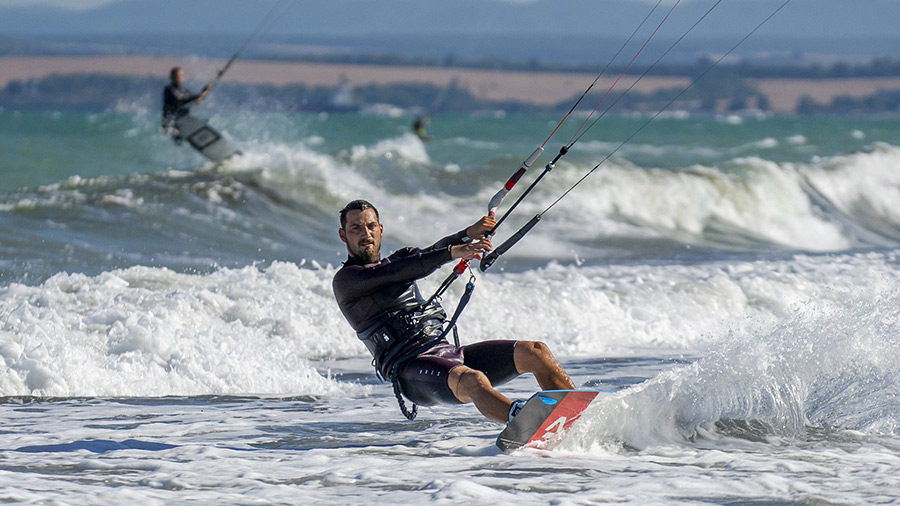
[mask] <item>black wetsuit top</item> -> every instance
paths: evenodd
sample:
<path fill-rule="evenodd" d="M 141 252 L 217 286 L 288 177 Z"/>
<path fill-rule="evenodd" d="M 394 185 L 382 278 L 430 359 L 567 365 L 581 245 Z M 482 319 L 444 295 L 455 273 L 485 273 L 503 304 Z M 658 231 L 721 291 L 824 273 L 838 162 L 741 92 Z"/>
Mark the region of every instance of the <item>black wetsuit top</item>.
<path fill-rule="evenodd" d="M 356 332 L 363 332 L 379 321 L 389 312 L 398 308 L 392 306 L 396 304 L 396 296 L 407 290 L 415 281 L 432 273 L 442 265 L 452 260 L 450 250 L 451 246 L 462 244 L 467 232 L 464 230 L 444 238 L 428 248 L 422 249 L 408 247 L 397 251 L 377 263 L 365 264 L 357 257 L 349 256 L 343 267 L 333 277 L 333 290 L 339 306 L 344 316 Z"/>
<path fill-rule="evenodd" d="M 189 105 L 200 98 L 200 94 L 192 94 L 191 91 L 184 87 L 176 87 L 170 83 L 164 88 L 163 95 L 163 108 L 162 113 L 164 126 L 169 126 L 177 118 L 189 112 Z"/>
<path fill-rule="evenodd" d="M 350 256 L 333 278 L 333 290 L 342 313 L 356 332 L 362 333 L 379 323 L 390 313 L 405 308 L 401 302 L 410 300 L 404 298 L 417 279 L 427 276 L 451 260 L 450 247 L 463 243 L 467 233 L 463 231 L 444 238 L 426 249 L 405 248 L 376 263 L 364 264 L 356 257 Z M 456 404 L 460 402 L 450 390 L 447 379 L 451 370 L 456 366 L 464 365 L 484 372 L 493 385 L 502 384 L 519 375 L 515 365 L 514 354 L 515 340 L 491 340 L 457 348 L 444 339 L 429 349 L 423 350 L 416 357 L 402 363 L 397 373 L 401 392 L 412 402 L 426 406 L 442 403 Z M 406 348 L 399 355 L 406 355 Z"/>

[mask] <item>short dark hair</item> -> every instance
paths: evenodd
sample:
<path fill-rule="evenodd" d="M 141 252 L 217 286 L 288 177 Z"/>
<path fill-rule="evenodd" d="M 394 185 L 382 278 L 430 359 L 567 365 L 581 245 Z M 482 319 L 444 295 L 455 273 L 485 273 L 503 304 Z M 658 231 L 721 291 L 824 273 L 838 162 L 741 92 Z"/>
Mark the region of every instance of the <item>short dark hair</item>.
<path fill-rule="evenodd" d="M 359 199 L 349 202 L 340 212 L 340 218 L 341 228 L 344 229 L 347 221 L 346 216 L 348 212 L 352 210 L 361 211 L 368 209 L 373 209 L 376 215 L 376 219 L 381 220 L 377 209 L 369 201 Z"/>
<path fill-rule="evenodd" d="M 176 66 L 171 69 L 169 74 L 170 80 L 174 80 L 175 77 L 178 71 L 182 70 L 181 69 L 180 67 Z"/>

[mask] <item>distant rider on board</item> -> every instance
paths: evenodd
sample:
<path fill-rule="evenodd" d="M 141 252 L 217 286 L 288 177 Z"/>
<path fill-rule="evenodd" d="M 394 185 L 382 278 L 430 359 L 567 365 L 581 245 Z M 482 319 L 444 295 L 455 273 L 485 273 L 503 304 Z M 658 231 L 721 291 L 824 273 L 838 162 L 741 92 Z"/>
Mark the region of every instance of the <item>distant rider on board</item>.
<path fill-rule="evenodd" d="M 181 139 L 180 134 L 175 126 L 175 120 L 181 116 L 189 113 L 190 106 L 196 101 L 203 100 L 212 89 L 212 85 L 207 85 L 203 87 L 200 93 L 194 94 L 188 89 L 183 86 L 185 79 L 184 71 L 179 67 L 173 67 L 170 72 L 170 83 L 164 88 L 163 95 L 162 124 L 163 129 L 173 137 L 178 143 Z"/>
<path fill-rule="evenodd" d="M 430 122 L 430 116 L 417 116 L 413 123 L 413 130 L 416 135 L 424 142 L 430 142 L 434 139 L 427 134 L 426 128 Z"/>
<path fill-rule="evenodd" d="M 494 421 L 506 424 L 521 408 L 525 401 L 512 401 L 493 388 L 525 373 L 533 373 L 542 389 L 574 389 L 574 384 L 544 343 L 532 341 L 493 340 L 457 347 L 441 337 L 447 316 L 438 303 L 425 304 L 415 280 L 425 277 L 453 259 L 478 259 L 493 246 L 485 235 L 497 224 L 493 217 L 486 216 L 464 230 L 444 238 L 424 249 L 409 247 L 401 249 L 386 258 L 381 258 L 382 226 L 377 208 L 365 200 L 354 200 L 341 209 L 339 236 L 347 246 L 348 259 L 333 278 L 333 290 L 342 313 L 375 358 L 373 363 L 381 377 L 398 385 L 402 395 L 414 403 L 422 405 L 473 403 L 484 416 Z"/>

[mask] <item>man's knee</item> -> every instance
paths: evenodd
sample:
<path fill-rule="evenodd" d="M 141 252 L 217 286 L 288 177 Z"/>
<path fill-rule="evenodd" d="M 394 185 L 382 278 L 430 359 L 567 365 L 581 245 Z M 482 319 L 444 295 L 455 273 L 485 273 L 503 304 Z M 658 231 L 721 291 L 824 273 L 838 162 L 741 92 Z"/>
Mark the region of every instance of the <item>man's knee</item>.
<path fill-rule="evenodd" d="M 555 358 L 546 344 L 534 341 L 522 341 L 516 344 L 515 364 L 518 372 L 523 373 L 529 372 L 534 374 L 543 389 L 570 389 L 576 387 L 571 379 Z"/>
<path fill-rule="evenodd" d="M 550 352 L 550 347 L 540 341 L 520 341 L 516 343 L 515 358 L 516 368 L 520 373 L 533 372 L 538 372 L 544 370 L 553 369 L 559 366 L 552 352 Z"/>
<path fill-rule="evenodd" d="M 556 365 L 556 361 L 548 346 L 544 343 L 539 341 L 520 341 L 516 343 L 515 356 L 517 367 L 525 367 L 519 372 L 527 372 L 535 367 Z"/>
<path fill-rule="evenodd" d="M 465 403 L 472 401 L 472 397 L 480 391 L 490 390 L 493 388 L 488 378 L 483 372 L 464 366 L 458 366 L 451 371 L 450 382 L 451 390 L 458 400 Z"/>

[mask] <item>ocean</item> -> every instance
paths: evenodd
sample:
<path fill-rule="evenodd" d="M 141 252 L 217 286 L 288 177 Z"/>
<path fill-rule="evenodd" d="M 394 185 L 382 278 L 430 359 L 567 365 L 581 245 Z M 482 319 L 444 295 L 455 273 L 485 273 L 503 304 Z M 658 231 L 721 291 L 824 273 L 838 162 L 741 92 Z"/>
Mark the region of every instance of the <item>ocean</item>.
<path fill-rule="evenodd" d="M 339 208 L 362 197 L 378 206 L 385 229 L 384 253 L 409 245 L 424 247 L 485 215 L 488 200 L 560 120 L 552 115 L 437 115 L 428 129 L 435 140 L 425 144 L 411 133 L 412 116 L 385 109 L 382 114 L 282 114 L 196 110 L 237 142 L 244 154 L 217 166 L 160 134 L 158 112 L 128 106 L 101 113 L 0 111 L 0 413 L 0 501 L 29 504 L 418 504 L 422 503 L 827 505 L 900 504 L 900 119 L 662 116 L 617 150 L 646 118 L 606 117 L 587 133 L 542 181 L 497 233 L 496 245 L 545 208 L 614 149 L 616 153 L 554 207 L 524 239 L 477 278 L 475 293 L 459 324 L 463 344 L 499 337 L 546 341 L 579 387 L 612 390 L 595 401 L 557 449 L 501 453 L 493 444 L 502 427 L 481 417 L 472 405 L 425 407 L 412 423 L 401 416 L 390 387 L 376 378 L 369 357 L 336 307 L 330 281 L 347 254 L 337 235 Z M 505 209 L 572 134 L 583 115 L 567 122 L 500 209 Z M 534 378 L 522 376 L 499 389 L 513 399 L 536 391 Z M 450 264 L 419 284 L 429 294 L 449 272 Z M 464 283 L 455 284 L 443 299 L 453 309 Z"/>

